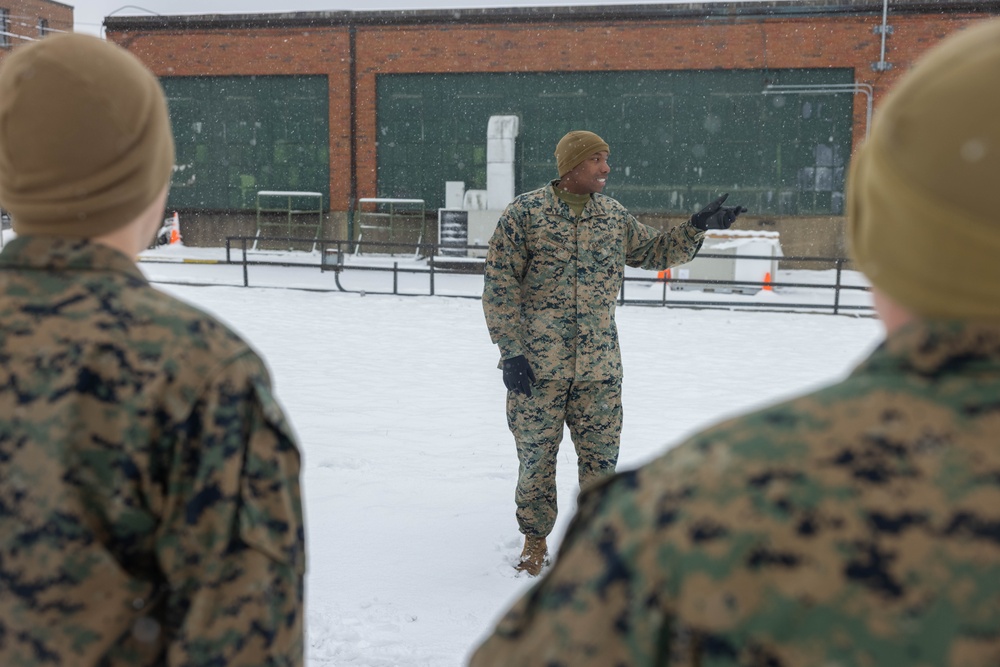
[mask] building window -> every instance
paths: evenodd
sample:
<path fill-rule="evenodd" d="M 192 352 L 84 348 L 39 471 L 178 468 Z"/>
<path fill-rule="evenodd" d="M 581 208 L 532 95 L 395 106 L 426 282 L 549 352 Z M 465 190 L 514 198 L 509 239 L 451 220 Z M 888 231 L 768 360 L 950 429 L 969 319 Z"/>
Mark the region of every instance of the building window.
<path fill-rule="evenodd" d="M 38 18 L 38 33 L 39 37 L 43 37 L 50 33 L 49 23 L 48 19 L 42 18 Z"/>
<path fill-rule="evenodd" d="M 0 47 L 7 48 L 11 47 L 10 32 L 10 19 L 9 10 L 5 8 L 0 8 Z"/>

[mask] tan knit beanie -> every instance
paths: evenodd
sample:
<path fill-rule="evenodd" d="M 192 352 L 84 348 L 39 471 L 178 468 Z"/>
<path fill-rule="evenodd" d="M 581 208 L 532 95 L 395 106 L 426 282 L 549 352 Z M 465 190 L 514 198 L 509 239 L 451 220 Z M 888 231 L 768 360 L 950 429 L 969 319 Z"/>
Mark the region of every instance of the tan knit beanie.
<path fill-rule="evenodd" d="M 148 206 L 168 183 L 173 169 L 174 150 L 164 94 L 156 78 L 136 58 L 118 46 L 95 37 L 64 33 L 16 48 L 0 67 L 0 204 L 10 212 L 18 234 L 90 237 L 105 234 L 130 222 Z"/>
<path fill-rule="evenodd" d="M 849 233 L 854 260 L 874 285 L 915 314 L 930 318 L 1000 319 L 1000 206 L 994 198 L 1000 177 L 1000 20 L 989 20 L 950 37 L 929 52 L 892 90 L 878 111 L 871 136 L 853 160 L 848 188 Z"/>
<path fill-rule="evenodd" d="M 557 164 L 558 175 L 562 177 L 590 156 L 599 151 L 610 151 L 608 144 L 596 134 L 588 131 L 570 131 L 558 142 L 555 152 Z"/>

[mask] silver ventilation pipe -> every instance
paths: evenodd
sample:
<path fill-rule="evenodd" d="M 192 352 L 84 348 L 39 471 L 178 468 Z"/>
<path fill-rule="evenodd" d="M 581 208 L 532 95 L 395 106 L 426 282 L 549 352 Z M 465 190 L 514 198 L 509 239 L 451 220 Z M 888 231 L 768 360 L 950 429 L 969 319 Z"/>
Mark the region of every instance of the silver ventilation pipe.
<path fill-rule="evenodd" d="M 892 27 L 887 25 L 888 0 L 883 0 L 883 7 L 882 22 L 881 26 L 876 26 L 874 31 L 881 34 L 881 42 L 880 61 L 871 64 L 874 71 L 882 72 L 892 68 L 892 64 L 885 61 L 886 43 L 887 34 L 892 34 Z"/>

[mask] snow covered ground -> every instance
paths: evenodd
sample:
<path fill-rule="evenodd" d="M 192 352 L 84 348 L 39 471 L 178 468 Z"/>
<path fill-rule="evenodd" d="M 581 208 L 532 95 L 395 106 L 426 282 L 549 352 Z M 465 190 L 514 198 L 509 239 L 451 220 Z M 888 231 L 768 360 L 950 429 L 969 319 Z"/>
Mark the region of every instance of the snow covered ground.
<path fill-rule="evenodd" d="M 333 275 L 314 268 L 249 267 L 251 285 L 272 286 L 242 288 L 242 268 L 216 264 L 142 262 L 143 271 L 166 291 L 209 310 L 235 327 L 265 356 L 273 372 L 277 392 L 302 440 L 308 539 L 308 662 L 309 666 L 458 667 L 503 611 L 533 583 L 511 569 L 522 544 L 512 510 L 517 461 L 504 416 L 504 389 L 477 299 L 372 295 L 391 286 L 390 274 L 345 272 L 341 281 L 368 294 L 307 291 L 334 288 Z M 623 306 L 617 314 L 626 369 L 621 467 L 640 465 L 692 431 L 725 417 L 820 385 L 842 376 L 876 344 L 882 330 L 873 318 L 809 314 Z M 557 546 L 576 503 L 574 451 L 567 436 L 558 463 L 560 515 L 552 543 Z M 469 296 L 482 292 L 481 276 L 438 276 L 438 290 Z M 172 247 L 146 253 L 145 259 L 209 259 L 219 251 Z M 426 289 L 426 275 L 402 276 L 400 290 L 418 292 Z M 191 281 L 219 286 L 177 285 Z"/>
<path fill-rule="evenodd" d="M 144 253 L 140 267 L 164 290 L 213 313 L 242 333 L 264 356 L 272 370 L 277 393 L 299 435 L 304 455 L 303 481 L 309 550 L 307 589 L 308 666 L 458 667 L 503 611 L 534 581 L 511 569 L 522 543 L 514 518 L 513 492 L 517 468 L 513 442 L 504 421 L 504 389 L 478 300 L 483 278 L 472 275 L 437 275 L 436 291 L 470 298 L 376 295 L 393 287 L 390 273 L 347 271 L 339 278 L 352 293 L 309 291 L 335 289 L 334 275 L 311 268 L 247 267 L 252 288 L 243 288 L 242 267 L 217 264 L 221 250 L 173 246 Z M 725 417 L 839 379 L 879 341 L 882 331 L 874 318 L 818 314 L 623 306 L 617 312 L 625 370 L 621 468 L 639 465 L 693 431 Z M 574 454 L 568 436 L 559 457 L 558 479 L 560 516 L 550 544 L 557 546 L 574 508 L 576 491 Z M 396 287 L 403 293 L 426 293 L 427 275 L 402 274 Z M 746 299 L 799 300 L 809 294 L 776 291 Z M 383 265 L 394 260 L 361 257 L 358 265 Z M 317 261 L 301 252 L 299 261 Z M 649 285 L 651 295 L 663 286 Z"/>

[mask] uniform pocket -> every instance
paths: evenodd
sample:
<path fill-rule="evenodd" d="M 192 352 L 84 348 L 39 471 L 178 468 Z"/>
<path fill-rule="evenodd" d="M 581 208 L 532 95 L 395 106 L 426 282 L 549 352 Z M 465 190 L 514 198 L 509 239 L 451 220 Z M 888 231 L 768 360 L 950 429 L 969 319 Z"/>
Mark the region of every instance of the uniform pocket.
<path fill-rule="evenodd" d="M 590 242 L 590 251 L 596 262 L 600 264 L 613 263 L 624 264 L 623 251 L 623 247 L 619 237 L 610 233 L 605 234 L 595 235 Z"/>
<path fill-rule="evenodd" d="M 570 248 L 563 244 L 558 237 L 550 234 L 543 234 L 531 244 L 531 256 L 524 282 L 527 293 L 524 300 L 525 306 L 549 308 L 553 305 L 550 301 L 553 296 L 566 297 L 565 291 L 575 278 L 573 270 L 573 254 Z"/>
<path fill-rule="evenodd" d="M 556 261 L 562 263 L 572 260 L 572 250 L 567 244 L 567 240 L 558 235 L 548 232 L 544 232 L 535 239 L 530 248 L 533 263 L 538 260 L 545 261 Z"/>

